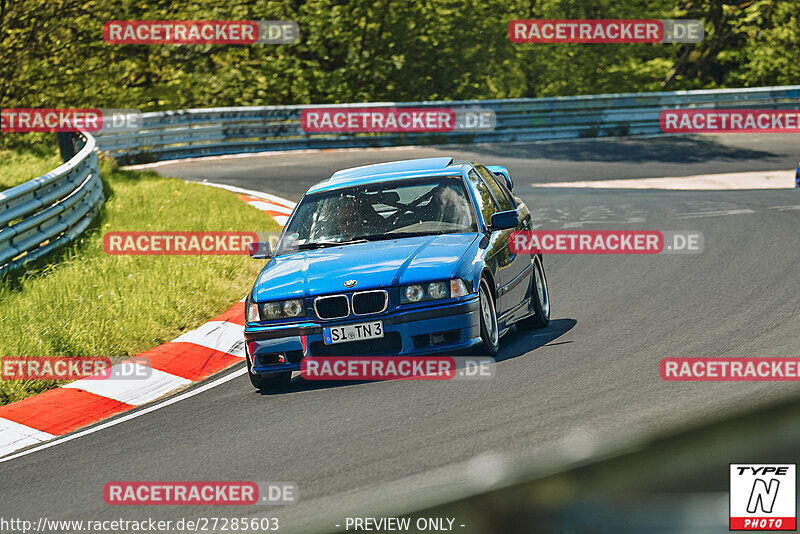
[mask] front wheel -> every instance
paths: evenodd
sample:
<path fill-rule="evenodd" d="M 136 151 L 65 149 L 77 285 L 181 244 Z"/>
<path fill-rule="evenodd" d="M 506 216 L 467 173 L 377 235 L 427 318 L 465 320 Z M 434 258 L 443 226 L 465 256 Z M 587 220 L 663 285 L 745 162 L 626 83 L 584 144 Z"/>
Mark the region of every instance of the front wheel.
<path fill-rule="evenodd" d="M 286 372 L 267 376 L 261 375 L 255 375 L 251 373 L 248 373 L 252 386 L 261 391 L 267 391 L 286 388 L 289 384 L 291 379 L 291 372 Z"/>
<path fill-rule="evenodd" d="M 251 370 L 250 357 L 246 357 L 248 376 L 254 388 L 260 391 L 267 391 L 286 388 L 289 384 L 291 379 L 292 371 L 278 373 L 270 375 L 266 375 L 253 374 Z"/>
<path fill-rule="evenodd" d="M 480 347 L 480 352 L 493 357 L 499 353 L 499 330 L 495 304 L 493 296 L 486 278 L 481 278 L 479 291 L 481 338 L 483 342 Z"/>
<path fill-rule="evenodd" d="M 518 328 L 525 329 L 539 329 L 548 326 L 550 319 L 550 301 L 548 285 L 542 262 L 540 256 L 534 255 L 533 269 L 530 293 L 534 315 L 517 322 Z"/>

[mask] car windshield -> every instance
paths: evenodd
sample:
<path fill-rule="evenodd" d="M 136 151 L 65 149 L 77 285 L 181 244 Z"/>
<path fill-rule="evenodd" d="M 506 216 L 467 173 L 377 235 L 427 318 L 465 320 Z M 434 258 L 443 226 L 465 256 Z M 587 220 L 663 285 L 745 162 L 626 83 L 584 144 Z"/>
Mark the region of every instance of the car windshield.
<path fill-rule="evenodd" d="M 472 232 L 476 230 L 475 216 L 460 177 L 437 177 L 338 189 L 330 192 L 308 195 L 302 201 L 290 223 L 278 248 L 277 254 L 289 253 L 299 249 L 318 248 L 356 242 L 435 234 Z"/>

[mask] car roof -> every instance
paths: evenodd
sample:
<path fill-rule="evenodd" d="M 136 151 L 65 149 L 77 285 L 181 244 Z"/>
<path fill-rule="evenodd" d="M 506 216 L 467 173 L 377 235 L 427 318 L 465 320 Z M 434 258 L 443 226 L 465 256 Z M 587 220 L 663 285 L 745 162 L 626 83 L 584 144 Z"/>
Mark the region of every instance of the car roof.
<path fill-rule="evenodd" d="M 336 172 L 330 178 L 311 187 L 306 193 L 310 194 L 342 188 L 405 179 L 442 176 L 453 176 L 460 175 L 463 163 L 453 163 L 453 157 L 441 157 L 437 158 L 424 158 L 398 161 L 369 165 L 345 169 Z"/>

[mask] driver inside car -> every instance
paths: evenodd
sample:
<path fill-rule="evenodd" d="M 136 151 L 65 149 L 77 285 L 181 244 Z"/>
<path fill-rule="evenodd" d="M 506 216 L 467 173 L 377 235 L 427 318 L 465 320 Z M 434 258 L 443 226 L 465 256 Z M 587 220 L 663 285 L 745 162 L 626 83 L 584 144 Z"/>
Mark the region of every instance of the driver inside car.
<path fill-rule="evenodd" d="M 342 197 L 339 202 L 334 204 L 334 212 L 329 225 L 327 233 L 332 236 L 337 236 L 344 240 L 349 240 L 363 233 L 363 219 L 359 213 L 358 206 L 354 198 L 346 197 Z"/>
<path fill-rule="evenodd" d="M 430 202 L 424 208 L 424 212 L 422 216 L 422 220 L 452 223 L 458 223 L 461 218 L 459 207 L 460 196 L 448 186 L 440 185 L 432 190 Z"/>
<path fill-rule="evenodd" d="M 382 233 L 384 230 L 378 222 L 384 220 L 375 210 L 373 206 L 363 200 L 350 197 L 343 197 L 336 207 L 335 224 L 334 228 L 336 235 L 340 235 L 343 240 L 352 240 L 367 235 L 378 233 Z"/>

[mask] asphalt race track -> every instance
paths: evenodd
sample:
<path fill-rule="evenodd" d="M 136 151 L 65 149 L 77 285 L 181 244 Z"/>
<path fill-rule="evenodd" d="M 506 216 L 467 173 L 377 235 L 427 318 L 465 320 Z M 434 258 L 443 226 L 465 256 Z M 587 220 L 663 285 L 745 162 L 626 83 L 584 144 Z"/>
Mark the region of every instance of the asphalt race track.
<path fill-rule="evenodd" d="M 0 498 L 7 517 L 61 519 L 244 517 L 280 517 L 281 532 L 298 532 L 313 527 L 332 531 L 349 516 L 369 516 L 379 509 L 433 501 L 431 495 L 452 492 L 464 464 L 473 466 L 476 486 L 497 476 L 493 460 L 542 458 L 565 445 L 578 443 L 576 454 L 590 454 L 593 437 L 662 433 L 797 394 L 795 383 L 668 383 L 658 378 L 659 361 L 665 357 L 716 356 L 800 356 L 798 297 L 800 293 L 800 190 L 678 191 L 559 189 L 534 188 L 533 183 L 792 169 L 800 156 L 800 144 L 790 135 L 685 137 L 312 153 L 176 163 L 158 168 L 163 175 L 230 184 L 298 199 L 308 186 L 345 167 L 399 159 L 445 155 L 509 166 L 517 193 L 532 209 L 537 228 L 699 230 L 705 235 L 705 253 L 695 255 L 613 256 L 553 256 L 544 258 L 553 304 L 551 326 L 534 334 L 511 332 L 505 339 L 493 380 L 452 382 L 428 381 L 316 384 L 295 379 L 289 391 L 265 396 L 254 391 L 243 375 L 194 396 L 104 430 L 0 464 Z M 295 481 L 300 487 L 300 503 L 285 507 L 111 507 L 103 502 L 103 484 L 116 480 L 222 480 Z M 720 444 L 720 469 L 734 461 Z"/>

